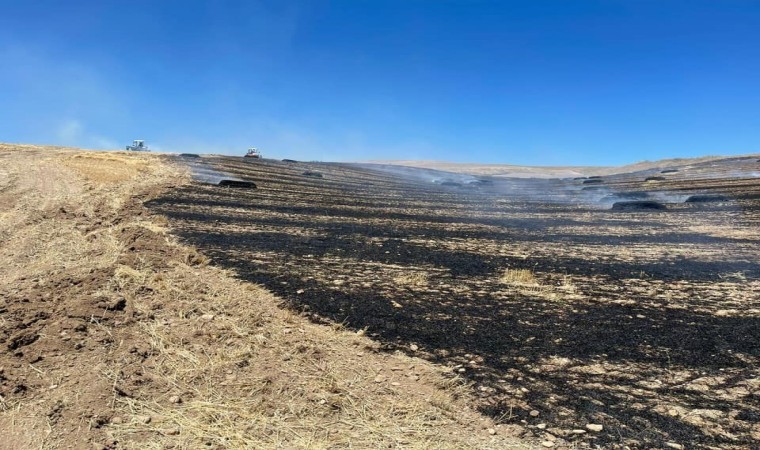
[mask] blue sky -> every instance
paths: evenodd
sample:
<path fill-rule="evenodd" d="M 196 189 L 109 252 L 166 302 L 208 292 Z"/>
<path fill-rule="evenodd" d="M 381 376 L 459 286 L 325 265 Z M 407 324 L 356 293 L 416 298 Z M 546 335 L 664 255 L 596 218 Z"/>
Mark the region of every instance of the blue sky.
<path fill-rule="evenodd" d="M 751 0 L 675 1 L 666 0 L 384 1 L 75 1 L 0 1 L 0 141 L 118 148 L 139 137 L 161 150 L 239 153 L 254 145 L 268 157 L 324 160 L 421 159 L 545 165 L 606 165 L 673 157 L 760 152 L 760 2 Z"/>

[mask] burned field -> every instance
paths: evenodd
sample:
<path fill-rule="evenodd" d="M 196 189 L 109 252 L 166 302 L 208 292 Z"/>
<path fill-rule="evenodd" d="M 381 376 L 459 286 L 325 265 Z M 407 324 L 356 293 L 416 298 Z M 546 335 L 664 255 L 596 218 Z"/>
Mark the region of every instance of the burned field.
<path fill-rule="evenodd" d="M 592 179 L 528 180 L 436 174 L 432 171 L 396 170 L 369 166 L 244 160 L 202 157 L 205 170 L 255 184 L 256 189 L 237 189 L 201 182 L 176 189 L 146 205 L 154 212 L 168 216 L 173 232 L 211 258 L 213 264 L 233 270 L 242 279 L 260 284 L 315 321 L 341 324 L 374 337 L 388 351 L 398 350 L 450 367 L 452 376 L 471 381 L 480 409 L 517 435 L 534 436 L 556 447 L 579 446 L 610 448 L 751 448 L 760 442 L 760 183 L 760 166 L 755 159 L 737 159 Z"/>

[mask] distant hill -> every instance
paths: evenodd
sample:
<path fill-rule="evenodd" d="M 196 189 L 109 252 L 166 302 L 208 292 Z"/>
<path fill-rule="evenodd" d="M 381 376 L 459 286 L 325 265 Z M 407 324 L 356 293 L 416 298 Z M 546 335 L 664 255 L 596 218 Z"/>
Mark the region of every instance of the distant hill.
<path fill-rule="evenodd" d="M 750 155 L 726 156 L 708 156 L 693 158 L 676 158 L 653 161 L 643 161 L 621 166 L 526 166 L 503 164 L 462 163 L 442 161 L 424 160 L 384 160 L 362 161 L 364 163 L 396 165 L 432 169 L 464 174 L 497 176 L 501 177 L 536 178 L 560 178 L 582 176 L 609 175 L 670 167 L 677 167 L 717 160 L 743 158 L 760 158 L 760 154 L 748 154 Z"/>

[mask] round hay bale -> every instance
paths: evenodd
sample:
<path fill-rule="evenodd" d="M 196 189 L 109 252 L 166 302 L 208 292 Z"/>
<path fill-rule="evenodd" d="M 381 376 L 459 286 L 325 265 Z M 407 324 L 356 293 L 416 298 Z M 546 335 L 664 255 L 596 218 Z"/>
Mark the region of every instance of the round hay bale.
<path fill-rule="evenodd" d="M 657 176 L 651 176 L 644 179 L 645 183 L 646 182 L 663 181 L 667 179 L 665 177 Z"/>
<path fill-rule="evenodd" d="M 676 173 L 680 171 L 677 169 L 666 169 L 659 172 L 662 174 Z"/>
<path fill-rule="evenodd" d="M 573 180 L 584 180 L 588 178 L 586 177 L 577 177 L 573 178 Z"/>
<path fill-rule="evenodd" d="M 323 178 L 323 174 L 319 172 L 313 171 L 306 171 L 301 174 L 304 176 L 316 178 Z"/>
<path fill-rule="evenodd" d="M 179 154 L 180 157 L 189 158 L 199 158 L 200 156 L 201 155 L 190 153 L 183 153 Z"/>
<path fill-rule="evenodd" d="M 282 159 L 283 162 L 292 163 L 297 163 L 298 161 L 290 159 Z"/>
<path fill-rule="evenodd" d="M 729 198 L 723 195 L 717 194 L 699 194 L 693 195 L 688 197 L 685 201 L 687 203 L 699 203 L 722 202 L 726 202 L 730 200 Z"/>
<path fill-rule="evenodd" d="M 647 200 L 640 200 L 638 201 L 626 201 L 616 202 L 612 205 L 611 209 L 617 211 L 650 211 L 663 210 L 667 209 L 665 205 L 661 203 L 655 201 Z"/>
<path fill-rule="evenodd" d="M 604 182 L 605 181 L 600 178 L 590 178 L 583 181 L 583 184 L 599 184 Z"/>
<path fill-rule="evenodd" d="M 224 179 L 219 181 L 218 185 L 230 188 L 253 189 L 257 187 L 255 183 L 248 181 L 234 180 L 228 179 Z"/>

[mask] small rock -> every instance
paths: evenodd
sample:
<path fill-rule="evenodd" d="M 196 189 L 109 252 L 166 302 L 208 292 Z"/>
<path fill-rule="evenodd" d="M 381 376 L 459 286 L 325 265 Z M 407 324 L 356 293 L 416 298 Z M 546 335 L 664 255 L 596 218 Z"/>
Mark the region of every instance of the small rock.
<path fill-rule="evenodd" d="M 162 430 L 161 431 L 162 434 L 169 436 L 179 435 L 181 430 L 177 427 L 169 427 L 171 428 L 166 428 Z"/>
<path fill-rule="evenodd" d="M 667 447 L 675 449 L 682 449 L 685 447 L 682 445 L 677 443 L 671 442 L 666 442 L 665 445 Z"/>
<path fill-rule="evenodd" d="M 531 410 L 529 413 L 529 414 L 531 417 L 535 417 L 539 416 L 540 412 L 537 410 Z"/>
<path fill-rule="evenodd" d="M 496 430 L 494 428 L 490 428 L 486 431 L 491 435 L 495 435 L 496 434 Z"/>
<path fill-rule="evenodd" d="M 124 422 L 122 418 L 118 416 L 113 416 L 110 421 L 112 425 L 113 424 L 118 425 L 123 423 Z"/>
<path fill-rule="evenodd" d="M 539 429 L 543 429 L 542 430 L 546 428 L 547 427 L 546 423 L 541 423 L 535 426 Z"/>
<path fill-rule="evenodd" d="M 295 292 L 298 294 L 299 294 L 299 295 L 304 293 L 305 291 L 303 289 L 299 289 Z"/>
<path fill-rule="evenodd" d="M 200 316 L 201 320 L 208 321 L 209 321 L 213 320 L 215 316 L 212 314 L 204 314 Z"/>
<path fill-rule="evenodd" d="M 410 350 L 415 352 L 419 350 L 419 349 L 418 345 L 414 344 L 412 344 L 409 346 Z"/>
<path fill-rule="evenodd" d="M 392 382 L 391 385 L 394 386 L 399 386 L 402 385 L 398 382 Z"/>
<path fill-rule="evenodd" d="M 555 446 L 555 443 L 551 441 L 544 441 L 540 444 L 544 447 L 547 448 L 551 448 Z"/>
<path fill-rule="evenodd" d="M 601 432 L 603 429 L 603 425 L 599 424 L 587 424 L 586 427 L 589 431 L 597 432 Z"/>
<path fill-rule="evenodd" d="M 573 429 L 572 432 L 574 434 L 581 435 L 586 433 L 586 430 L 580 429 Z"/>
<path fill-rule="evenodd" d="M 386 378 L 384 375 L 380 374 L 374 378 L 374 382 L 377 383 L 382 383 Z"/>
<path fill-rule="evenodd" d="M 169 402 L 174 404 L 178 404 L 182 403 L 182 400 L 180 396 L 176 395 L 169 397 Z"/>

